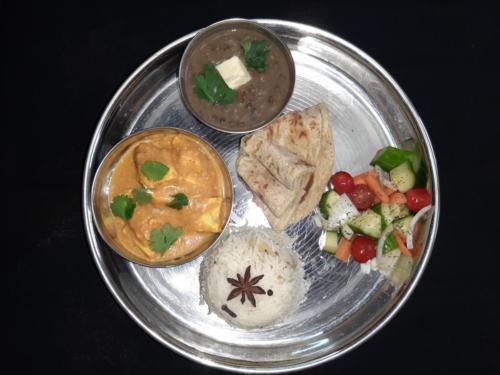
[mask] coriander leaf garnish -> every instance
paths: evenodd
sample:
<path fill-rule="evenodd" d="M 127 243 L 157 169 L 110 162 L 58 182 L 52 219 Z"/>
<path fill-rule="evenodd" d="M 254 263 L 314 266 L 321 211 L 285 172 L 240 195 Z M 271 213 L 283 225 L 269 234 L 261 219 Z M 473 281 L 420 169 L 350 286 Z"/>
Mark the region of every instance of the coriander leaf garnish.
<path fill-rule="evenodd" d="M 168 248 L 170 248 L 175 241 L 182 235 L 183 232 L 181 227 L 175 228 L 167 223 L 163 227 L 159 229 L 157 228 L 152 230 L 150 234 L 150 241 L 149 245 L 152 250 L 159 253 L 164 254 Z"/>
<path fill-rule="evenodd" d="M 146 204 L 150 202 L 152 198 L 151 194 L 148 190 L 143 187 L 135 188 L 132 192 L 132 194 L 134 201 L 140 205 Z"/>
<path fill-rule="evenodd" d="M 168 173 L 169 169 L 167 166 L 160 162 L 156 161 L 146 161 L 142 164 L 141 169 L 141 171 L 149 180 L 154 181 L 158 181 L 160 180 Z"/>
<path fill-rule="evenodd" d="M 136 204 L 131 198 L 126 195 L 119 195 L 114 197 L 111 204 L 111 208 L 113 215 L 121 218 L 126 221 L 127 221 L 132 217 Z"/>
<path fill-rule="evenodd" d="M 195 86 L 194 89 L 196 95 L 200 98 L 208 101 L 213 104 L 227 105 L 233 103 L 237 95 L 237 91 L 229 88 L 218 72 L 213 64 L 205 64 L 203 74 L 195 74 L 192 78 Z"/>
<path fill-rule="evenodd" d="M 266 62 L 269 51 L 268 47 L 270 43 L 266 40 L 259 41 L 245 41 L 242 45 L 244 52 L 246 66 L 255 70 L 259 73 L 265 73 L 267 66 Z"/>
<path fill-rule="evenodd" d="M 169 203 L 166 205 L 169 207 L 179 210 L 188 205 L 189 203 L 188 197 L 184 194 L 182 193 L 178 193 L 172 196 L 174 199 Z"/>

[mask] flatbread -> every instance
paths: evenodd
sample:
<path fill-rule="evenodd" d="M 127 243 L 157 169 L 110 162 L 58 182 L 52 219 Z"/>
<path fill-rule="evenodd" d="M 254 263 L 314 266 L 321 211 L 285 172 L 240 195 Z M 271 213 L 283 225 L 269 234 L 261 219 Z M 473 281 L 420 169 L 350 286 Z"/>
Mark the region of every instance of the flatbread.
<path fill-rule="evenodd" d="M 268 141 L 273 144 L 281 146 L 299 157 L 305 162 L 310 165 L 316 165 L 318 161 L 318 157 L 321 151 L 320 147 L 323 129 L 322 124 L 323 119 L 320 108 L 325 104 L 311 107 L 301 112 L 290 112 L 280 117 L 263 130 Z"/>
<path fill-rule="evenodd" d="M 247 136 L 242 139 L 241 146 L 242 153 L 245 153 L 253 157 L 257 160 L 279 181 L 289 189 L 300 189 L 305 187 L 310 177 L 314 172 L 315 168 L 303 160 L 298 156 L 292 153 L 285 148 L 281 146 L 270 143 L 266 137 L 264 132 L 251 136 Z"/>
<path fill-rule="evenodd" d="M 304 186 L 294 190 L 299 191 L 300 199 L 288 199 L 294 203 L 288 206 L 280 215 L 276 215 L 268 206 L 267 201 L 272 201 L 273 197 L 266 197 L 265 201 L 262 196 L 254 192 L 254 199 L 257 205 L 262 208 L 271 226 L 277 231 L 282 231 L 288 226 L 304 218 L 312 211 L 319 201 L 333 169 L 334 157 L 333 138 L 329 124 L 327 107 L 323 103 L 299 112 L 291 112 L 279 118 L 265 129 L 255 133 L 247 139 L 245 144 L 262 141 L 262 145 L 268 143 L 285 149 L 314 169 Z M 242 147 L 242 153 L 248 157 L 248 148 Z M 282 197 L 274 196 L 274 198 L 282 200 Z M 254 160 L 258 160 L 255 156 Z"/>
<path fill-rule="evenodd" d="M 238 173 L 244 180 L 255 195 L 260 198 L 274 216 L 279 217 L 300 199 L 300 190 L 291 190 L 282 184 L 260 163 L 255 159 L 249 156 L 241 155 L 237 162 L 237 169 Z"/>

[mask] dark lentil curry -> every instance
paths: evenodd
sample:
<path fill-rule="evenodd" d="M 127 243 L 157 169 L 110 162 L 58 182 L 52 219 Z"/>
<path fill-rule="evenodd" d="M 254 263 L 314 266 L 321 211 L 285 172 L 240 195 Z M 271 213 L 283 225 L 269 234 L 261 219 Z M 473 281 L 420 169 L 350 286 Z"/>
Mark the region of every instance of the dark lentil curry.
<path fill-rule="evenodd" d="M 187 99 L 196 115 L 208 123 L 216 127 L 234 131 L 243 131 L 252 129 L 269 121 L 279 114 L 288 99 L 291 82 L 291 74 L 287 58 L 282 50 L 274 42 L 258 31 L 240 28 L 242 29 L 230 29 L 217 31 L 203 39 L 194 47 L 187 60 L 185 75 L 185 92 Z M 195 86 L 192 79 L 193 75 L 203 72 L 204 64 L 212 64 L 216 65 L 236 55 L 245 63 L 244 52 L 242 46 L 245 41 L 259 41 L 268 40 L 267 66 L 265 72 L 259 73 L 252 69 L 247 68 L 252 77 L 250 81 L 237 89 L 237 95 L 233 103 L 225 105 L 219 104 L 212 104 L 196 95 Z"/>

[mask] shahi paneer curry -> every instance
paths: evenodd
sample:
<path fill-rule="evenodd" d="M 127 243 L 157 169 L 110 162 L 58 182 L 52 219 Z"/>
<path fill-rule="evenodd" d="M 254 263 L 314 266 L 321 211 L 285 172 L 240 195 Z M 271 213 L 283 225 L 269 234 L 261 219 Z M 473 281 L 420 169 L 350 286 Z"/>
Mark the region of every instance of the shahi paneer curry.
<path fill-rule="evenodd" d="M 229 177 L 218 155 L 205 143 L 193 135 L 173 129 L 165 129 L 160 133 L 152 134 L 131 145 L 118 162 L 112 175 L 109 187 L 109 203 L 113 214 L 116 237 L 123 246 L 136 257 L 150 263 L 161 262 L 194 256 L 209 247 L 223 229 L 230 213 L 231 193 Z"/>

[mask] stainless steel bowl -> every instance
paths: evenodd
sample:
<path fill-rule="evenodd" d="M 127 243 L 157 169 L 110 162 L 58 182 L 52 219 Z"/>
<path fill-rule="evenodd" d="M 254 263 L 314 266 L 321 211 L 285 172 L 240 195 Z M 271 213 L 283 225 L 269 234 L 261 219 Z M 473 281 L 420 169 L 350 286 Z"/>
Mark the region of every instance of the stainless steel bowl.
<path fill-rule="evenodd" d="M 109 186 L 113 172 L 117 164 L 131 146 L 151 136 L 163 134 L 182 134 L 192 137 L 201 142 L 212 152 L 220 167 L 223 172 L 225 180 L 225 188 L 230 196 L 230 203 L 229 212 L 232 208 L 233 200 L 233 194 L 231 177 L 224 162 L 218 153 L 211 145 L 192 133 L 181 129 L 169 128 L 155 128 L 153 129 L 144 130 L 129 136 L 122 140 L 112 148 L 104 158 L 96 172 L 92 188 L 92 193 L 91 197 L 93 218 L 100 235 L 104 239 L 108 246 L 121 256 L 128 260 L 140 265 L 152 267 L 163 267 L 179 265 L 194 259 L 217 244 L 218 241 L 223 231 L 217 235 L 210 244 L 197 250 L 176 258 L 159 262 L 140 257 L 121 243 L 117 237 L 114 223 L 115 219 L 111 211 L 109 201 Z M 229 213 L 223 225 L 224 231 L 229 220 Z"/>
<path fill-rule="evenodd" d="M 221 21 L 213 24 L 199 31 L 187 46 L 181 58 L 179 70 L 179 87 L 184 104 L 188 109 L 199 121 L 212 128 L 223 132 L 232 133 L 245 133 L 257 130 L 265 126 L 271 122 L 282 113 L 291 98 L 295 84 L 295 66 L 293 58 L 287 45 L 269 28 L 259 23 L 248 20 L 235 18 Z M 233 29 L 248 29 L 257 31 L 273 42 L 283 53 L 287 60 L 290 77 L 290 84 L 288 90 L 286 99 L 282 107 L 280 108 L 267 119 L 263 121 L 253 124 L 249 124 L 245 129 L 234 130 L 230 126 L 225 127 L 212 123 L 207 119 L 200 115 L 193 107 L 189 101 L 185 91 L 187 90 L 191 81 L 190 77 L 186 77 L 186 65 L 193 50 L 197 48 L 202 41 L 205 40 L 215 33 L 224 30 L 231 30 Z"/>
<path fill-rule="evenodd" d="M 377 273 L 363 275 L 355 261 L 345 264 L 320 250 L 318 246 L 319 230 L 310 216 L 288 229 L 287 234 L 297 237 L 296 250 L 305 264 L 305 271 L 311 284 L 305 299 L 297 313 L 278 325 L 264 329 L 248 331 L 233 328 L 213 314 L 209 315 L 207 305 L 200 305 L 199 275 L 200 263 L 205 255 L 185 264 L 167 268 L 143 267 L 128 261 L 112 252 L 98 234 L 92 218 L 91 183 L 98 165 L 109 149 L 122 138 L 139 130 L 172 124 L 195 133 L 213 145 L 227 165 L 234 185 L 234 204 L 228 227 L 267 225 L 265 217 L 252 201 L 251 194 L 237 176 L 234 163 L 238 155 L 240 136 L 216 131 L 197 121 L 184 106 L 179 90 L 177 73 L 182 54 L 195 33 L 187 35 L 167 45 L 144 62 L 121 86 L 102 115 L 89 148 L 83 185 L 83 206 L 85 230 L 96 265 L 112 295 L 133 320 L 149 334 L 168 348 L 199 363 L 222 369 L 250 373 L 276 373 L 303 369 L 331 360 L 352 350 L 379 331 L 400 309 L 417 285 L 430 258 L 437 233 L 440 203 L 438 172 L 432 145 L 422 121 L 406 95 L 390 75 L 372 58 L 348 42 L 328 32 L 308 25 L 278 20 L 256 20 L 260 24 L 271 29 L 285 42 L 291 51 L 296 65 L 296 82 L 294 92 L 286 110 L 303 109 L 322 100 L 328 106 L 336 153 L 335 170 L 347 170 L 355 175 L 367 169 L 375 152 L 386 145 L 402 145 L 407 138 L 413 138 L 421 148 L 430 169 L 430 187 L 435 208 L 424 230 L 424 246 L 407 283 L 396 288 Z M 136 345 L 131 337 L 129 346 Z M 397 340 L 405 340 L 402 333 Z"/>

